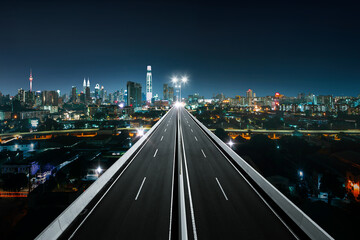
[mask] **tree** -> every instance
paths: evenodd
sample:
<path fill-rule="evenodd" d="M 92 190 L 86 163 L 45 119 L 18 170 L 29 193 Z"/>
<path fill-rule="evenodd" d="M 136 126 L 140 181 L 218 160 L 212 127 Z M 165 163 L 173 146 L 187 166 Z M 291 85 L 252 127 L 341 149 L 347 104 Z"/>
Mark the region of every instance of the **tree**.
<path fill-rule="evenodd" d="M 98 120 L 102 120 L 106 119 L 106 114 L 102 112 L 96 112 L 93 117 L 94 119 Z"/>
<path fill-rule="evenodd" d="M 28 183 L 28 179 L 25 173 L 8 173 L 3 175 L 4 184 L 4 188 L 5 190 L 14 191 L 20 191 L 22 187 L 23 188 L 26 187 Z"/>
<path fill-rule="evenodd" d="M 271 118 L 266 122 L 264 123 L 264 127 L 267 129 L 280 129 L 283 125 L 283 120 L 282 122 L 279 116 L 275 116 L 277 117 Z"/>
<path fill-rule="evenodd" d="M 215 135 L 219 138 L 224 142 L 227 143 L 230 139 L 230 138 L 226 132 L 223 128 L 217 128 L 215 131 Z"/>
<path fill-rule="evenodd" d="M 341 198 L 344 197 L 345 193 L 345 189 L 343 188 L 342 183 L 338 180 L 337 176 L 333 173 L 327 172 L 325 172 L 322 177 L 320 183 L 320 190 L 328 193 L 328 203 L 331 204 L 331 202 L 332 198 L 336 196 Z"/>

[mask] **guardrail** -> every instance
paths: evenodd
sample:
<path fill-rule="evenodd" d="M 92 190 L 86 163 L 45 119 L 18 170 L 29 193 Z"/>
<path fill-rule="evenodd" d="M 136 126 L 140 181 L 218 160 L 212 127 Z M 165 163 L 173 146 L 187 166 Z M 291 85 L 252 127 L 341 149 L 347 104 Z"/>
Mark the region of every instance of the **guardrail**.
<path fill-rule="evenodd" d="M 70 225 L 83 210 L 90 202 L 94 198 L 113 176 L 115 174 L 121 169 L 128 159 L 132 157 L 135 152 L 139 149 L 155 130 L 167 115 L 171 109 L 139 140 L 119 159 L 106 171 L 102 174 L 98 180 L 97 180 L 84 192 L 70 205 L 66 209 L 47 227 L 35 238 L 38 239 L 57 239 Z"/>
<path fill-rule="evenodd" d="M 311 239 L 324 240 L 333 239 L 330 235 L 317 224 L 308 216 L 285 196 L 270 183 L 260 174 L 254 169 L 244 160 L 213 133 L 207 128 L 198 120 L 192 114 L 188 113 L 203 130 L 206 134 L 232 158 L 238 166 L 242 168 L 251 179 L 278 205 L 293 221 L 293 222 L 299 226 L 301 230 L 305 232 Z"/>

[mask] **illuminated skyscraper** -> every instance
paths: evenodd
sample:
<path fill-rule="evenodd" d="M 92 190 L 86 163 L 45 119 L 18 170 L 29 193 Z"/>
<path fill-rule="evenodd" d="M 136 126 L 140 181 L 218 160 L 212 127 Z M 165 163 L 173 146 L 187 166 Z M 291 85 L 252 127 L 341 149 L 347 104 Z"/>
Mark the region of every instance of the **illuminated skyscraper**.
<path fill-rule="evenodd" d="M 17 90 L 19 91 L 18 92 L 17 97 L 20 102 L 24 102 L 25 104 L 25 98 L 26 100 L 25 96 L 27 96 L 25 94 L 25 90 L 21 88 Z"/>
<path fill-rule="evenodd" d="M 71 99 L 72 103 L 76 103 L 77 99 L 77 90 L 75 86 L 72 86 L 71 97 Z"/>
<path fill-rule="evenodd" d="M 128 99 L 127 104 L 135 108 L 137 107 L 141 107 L 141 100 L 142 102 L 141 95 L 141 91 L 142 87 L 141 87 L 140 83 L 137 83 L 129 81 L 127 83 L 127 87 Z"/>
<path fill-rule="evenodd" d="M 90 90 L 90 84 L 89 77 L 87 83 L 85 90 L 85 102 L 88 103 L 91 101 Z"/>
<path fill-rule="evenodd" d="M 83 93 L 87 92 L 86 91 L 86 89 L 87 83 L 86 85 L 86 80 L 84 77 L 83 86 Z"/>
<path fill-rule="evenodd" d="M 174 96 L 174 88 L 173 87 L 169 87 L 168 90 L 168 100 L 172 102 L 173 101 L 175 101 Z"/>
<path fill-rule="evenodd" d="M 168 84 L 163 84 L 163 100 L 169 100 L 169 93 Z"/>
<path fill-rule="evenodd" d="M 95 98 L 98 99 L 100 98 L 100 85 L 97 83 L 95 87 Z"/>
<path fill-rule="evenodd" d="M 147 66 L 146 85 L 146 101 L 150 103 L 152 98 L 152 79 L 151 66 L 149 66 L 151 65 Z"/>
<path fill-rule="evenodd" d="M 254 98 L 253 93 L 253 92 L 250 88 L 246 93 L 246 95 L 247 105 L 251 106 L 253 102 L 253 96 Z"/>

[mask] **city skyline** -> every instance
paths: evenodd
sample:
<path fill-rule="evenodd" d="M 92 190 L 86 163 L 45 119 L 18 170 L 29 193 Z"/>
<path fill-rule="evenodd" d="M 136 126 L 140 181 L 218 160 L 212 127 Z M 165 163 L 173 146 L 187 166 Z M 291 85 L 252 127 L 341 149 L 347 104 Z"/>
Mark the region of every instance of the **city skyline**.
<path fill-rule="evenodd" d="M 296 97 L 300 94 L 305 93 L 303 94 L 325 95 L 340 96 L 358 97 L 360 93 L 352 95 L 350 94 L 337 94 L 329 93 L 322 91 L 318 93 L 310 89 L 303 91 L 299 91 L 293 95 L 288 95 L 282 91 L 278 91 L 274 90 L 274 92 L 266 91 L 259 91 L 265 94 L 259 94 L 257 90 L 253 88 L 248 88 L 244 85 L 243 89 L 238 90 L 234 90 L 225 92 L 220 89 L 218 89 L 211 94 L 208 95 L 204 94 L 200 91 L 191 88 L 191 86 L 186 86 L 182 90 L 185 95 L 181 96 L 184 98 L 195 93 L 197 93 L 207 98 L 211 98 L 218 94 L 223 94 L 227 97 L 233 97 L 238 95 L 242 96 L 246 96 L 246 92 L 250 89 L 255 93 L 257 97 L 272 96 L 279 92 L 283 95 L 289 97 Z M 85 86 L 80 84 L 78 80 L 77 82 L 71 85 L 71 87 L 67 86 L 63 86 L 58 88 L 53 88 L 49 89 L 43 88 L 33 88 L 32 91 L 42 91 L 53 90 L 60 91 L 62 95 L 67 94 L 65 95 L 71 96 L 72 87 L 76 87 L 78 93 L 85 92 L 85 91 L 81 89 Z M 97 85 L 104 87 L 107 91 L 107 93 L 114 93 L 120 90 L 126 90 L 127 87 L 126 84 L 128 81 L 124 80 L 121 85 L 117 83 L 118 87 L 108 88 L 101 83 L 101 81 L 95 81 L 94 79 L 95 84 L 90 87 L 91 92 L 95 91 Z M 167 84 L 173 87 L 173 83 L 171 81 L 171 77 L 169 77 L 168 81 L 164 81 L 160 83 L 155 83 L 154 87 L 156 91 L 152 90 L 152 96 L 158 95 L 162 100 L 162 92 L 163 84 Z M 23 87 L 21 86 L 16 89 L 10 92 L 6 92 L 1 90 L 0 88 L 0 92 L 5 95 L 10 94 L 10 96 L 15 96 L 20 88 L 26 91 L 30 90 L 30 88 L 25 86 Z M 140 83 L 144 88 L 143 92 L 146 97 L 146 75 L 144 79 L 139 81 L 135 80 L 130 82 Z M 33 80 L 37 81 L 30 68 L 31 73 L 30 77 L 27 81 L 31 78 L 31 86 L 33 86 Z M 86 87 L 90 78 L 90 77 L 84 77 L 82 81 L 86 81 Z M 232 95 L 226 92 L 233 92 Z"/>
<path fill-rule="evenodd" d="M 198 92 L 210 98 L 214 93 L 221 92 L 231 97 L 251 88 L 261 97 L 277 92 L 290 96 L 295 96 L 300 92 L 308 93 L 358 96 L 360 87 L 360 74 L 357 67 L 360 63 L 358 43 L 360 39 L 359 31 L 354 31 L 360 21 L 355 6 L 328 2 L 327 5 L 287 2 L 268 3 L 264 2 L 236 4 L 232 3 L 217 5 L 211 3 L 161 2 L 106 2 L 95 4 L 91 1 L 85 5 L 79 2 L 34 2 L 21 1 L 14 3 L 10 2 L 2 3 L 0 10 L 0 23 L 4 37 L 0 39 L 0 80 L 3 84 L 0 92 L 15 94 L 18 88 L 28 86 L 29 68 L 33 69 L 34 78 L 33 89 L 57 89 L 68 92 L 70 88 L 85 76 L 90 78 L 109 89 L 124 89 L 127 81 L 140 82 L 145 87 L 145 67 L 149 65 L 153 66 L 154 85 L 153 93 L 162 93 L 162 84 L 170 82 L 172 74 L 185 73 L 190 76 L 190 83 L 182 92 L 186 95 Z"/>

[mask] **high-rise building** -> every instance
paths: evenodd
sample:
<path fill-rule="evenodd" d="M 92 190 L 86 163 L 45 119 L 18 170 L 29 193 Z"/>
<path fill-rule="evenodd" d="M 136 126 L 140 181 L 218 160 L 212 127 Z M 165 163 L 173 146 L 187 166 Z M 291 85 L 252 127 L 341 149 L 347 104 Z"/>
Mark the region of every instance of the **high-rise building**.
<path fill-rule="evenodd" d="M 85 102 L 88 103 L 91 101 L 90 90 L 90 84 L 89 77 L 88 79 L 85 91 L 84 94 L 85 92 Z"/>
<path fill-rule="evenodd" d="M 247 105 L 251 106 L 253 101 L 253 92 L 250 88 L 246 93 L 246 95 Z"/>
<path fill-rule="evenodd" d="M 124 90 L 122 89 L 120 89 L 119 98 L 119 102 L 125 103 L 123 102 L 125 102 L 125 98 L 123 97 L 125 97 Z"/>
<path fill-rule="evenodd" d="M 99 99 L 100 97 L 100 85 L 97 83 L 95 87 L 95 99 Z"/>
<path fill-rule="evenodd" d="M 169 87 L 168 90 L 168 100 L 170 101 L 174 101 L 174 87 Z"/>
<path fill-rule="evenodd" d="M 152 98 L 152 79 L 151 66 L 149 66 L 151 65 L 147 66 L 146 85 L 146 101 L 150 103 Z"/>
<path fill-rule="evenodd" d="M 26 91 L 25 94 L 25 102 L 28 106 L 32 107 L 34 105 L 35 99 L 35 95 L 33 91 L 32 93 L 29 89 L 29 91 Z"/>
<path fill-rule="evenodd" d="M 101 86 L 100 91 L 100 97 L 102 100 L 103 103 L 106 99 L 104 98 L 106 98 L 106 94 L 105 91 L 104 86 Z"/>
<path fill-rule="evenodd" d="M 43 91 L 41 95 L 42 101 L 42 105 L 45 106 L 58 106 L 58 95 L 57 91 Z"/>
<path fill-rule="evenodd" d="M 83 86 L 83 93 L 87 92 L 86 91 L 86 89 L 87 83 L 86 85 L 86 80 L 84 77 Z"/>
<path fill-rule="evenodd" d="M 141 92 L 142 88 L 140 83 L 137 83 L 129 81 L 127 83 L 127 88 L 128 100 L 127 104 L 130 106 L 137 107 L 141 107 Z"/>
<path fill-rule="evenodd" d="M 19 90 L 18 88 L 18 93 L 17 98 L 20 102 L 24 102 L 24 104 L 26 99 L 25 94 L 25 90 L 21 88 Z"/>
<path fill-rule="evenodd" d="M 168 90 L 169 92 L 168 85 L 169 84 L 163 84 L 163 100 L 169 100 L 169 93 Z"/>
<path fill-rule="evenodd" d="M 77 99 L 77 90 L 75 86 L 72 86 L 71 97 L 71 99 L 72 103 L 76 103 Z"/>
<path fill-rule="evenodd" d="M 128 90 L 126 90 L 128 89 L 124 90 L 124 98 L 125 106 L 128 106 Z"/>

